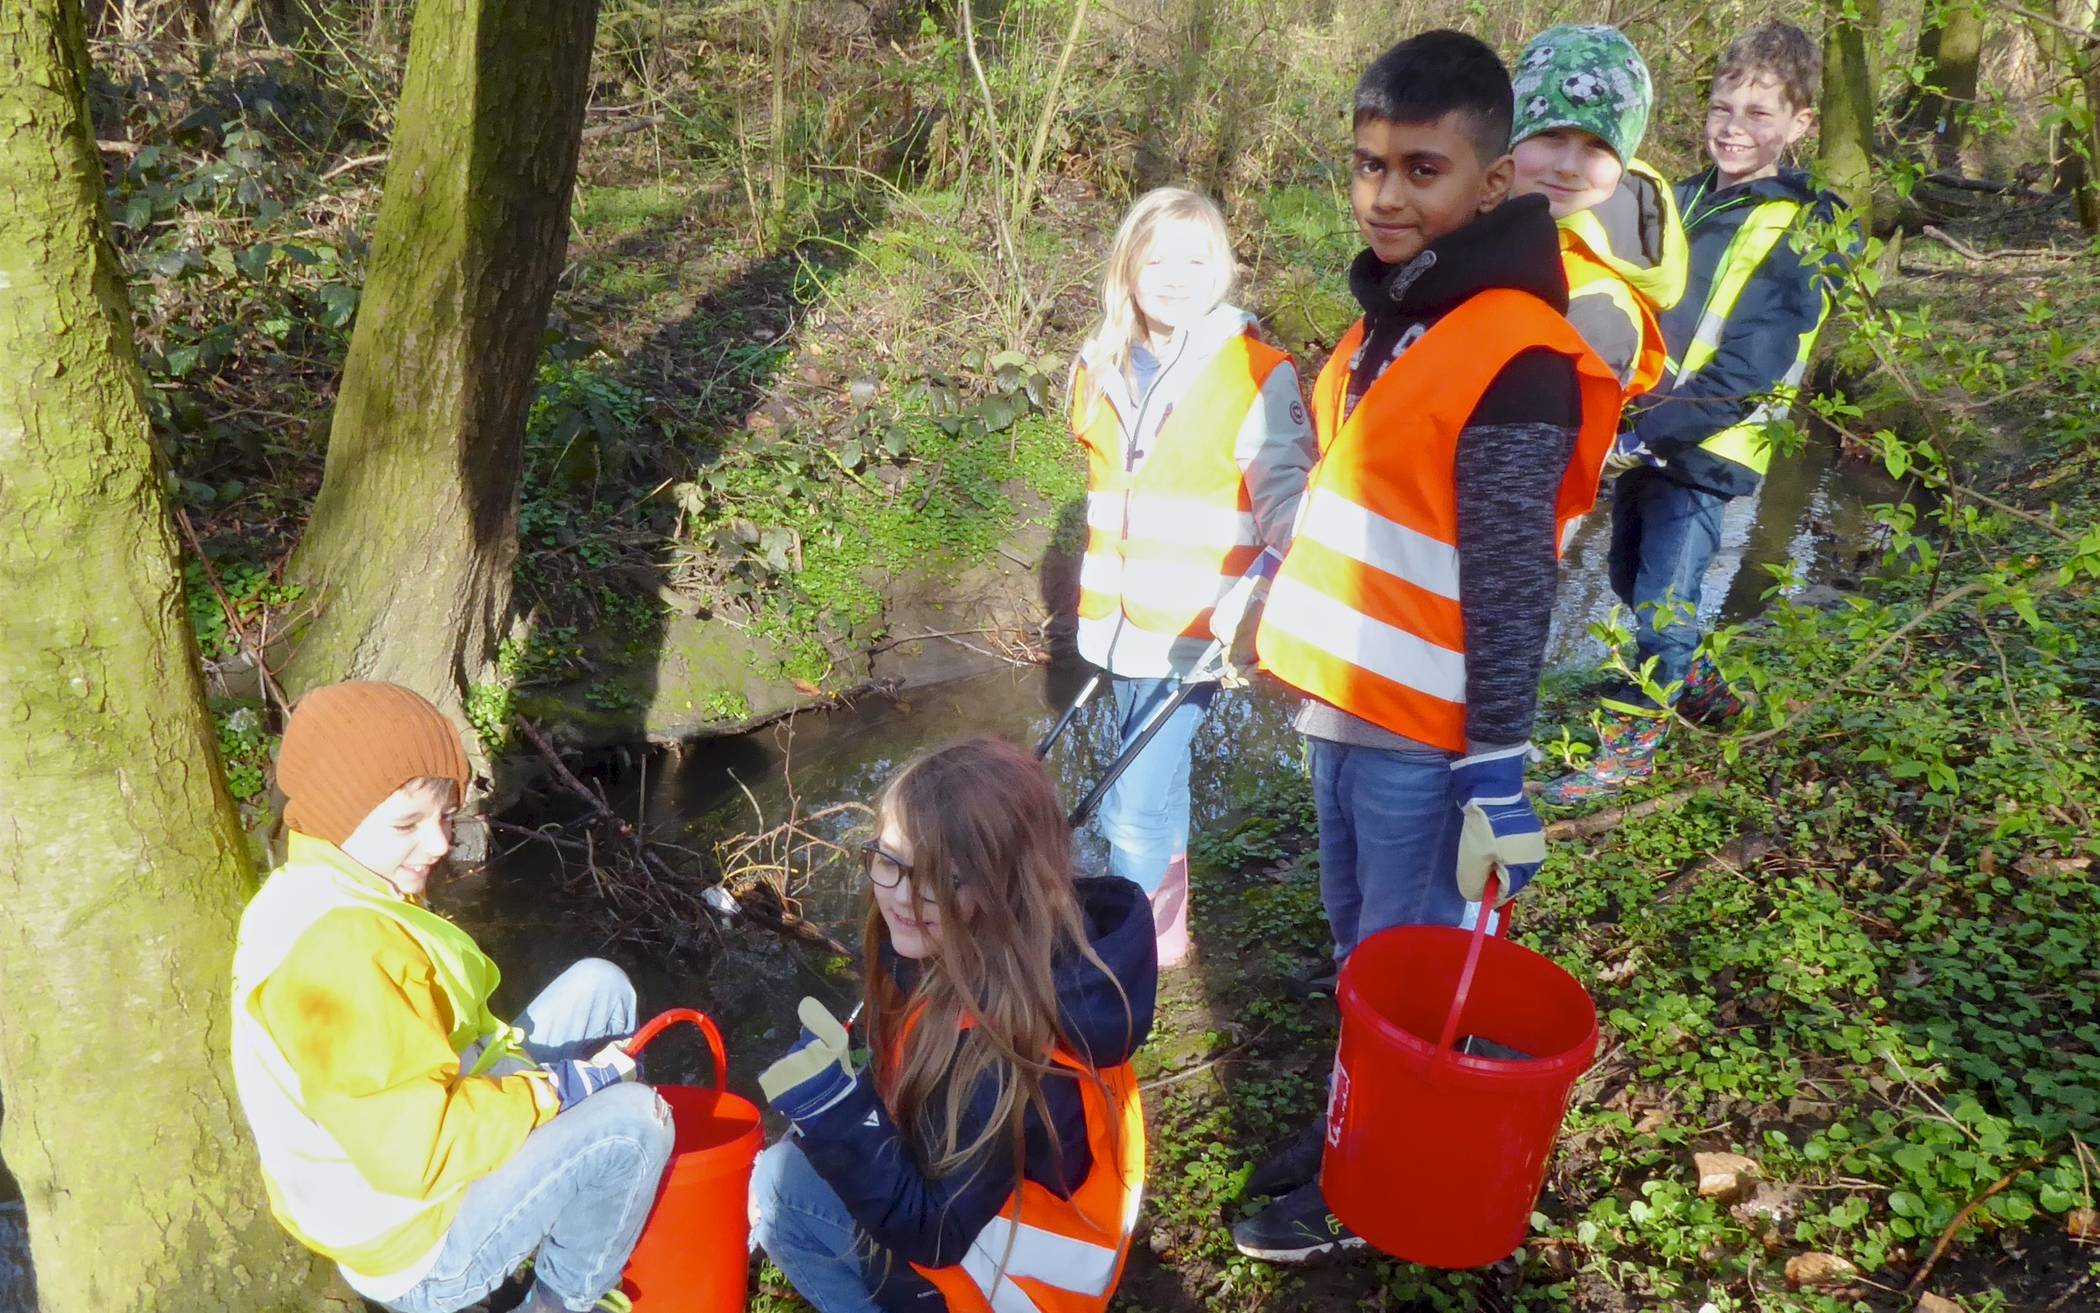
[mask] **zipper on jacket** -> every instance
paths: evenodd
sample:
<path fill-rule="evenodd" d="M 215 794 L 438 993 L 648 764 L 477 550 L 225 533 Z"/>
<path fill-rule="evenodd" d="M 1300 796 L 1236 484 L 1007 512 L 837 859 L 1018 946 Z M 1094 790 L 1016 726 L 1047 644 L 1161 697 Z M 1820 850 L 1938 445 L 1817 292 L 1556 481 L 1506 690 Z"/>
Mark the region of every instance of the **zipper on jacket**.
<path fill-rule="evenodd" d="M 1144 432 L 1144 422 L 1152 400 L 1161 385 L 1181 361 L 1194 334 L 1194 329 L 1186 329 L 1172 360 L 1164 364 L 1140 399 L 1136 419 L 1124 438 L 1126 479 L 1123 497 L 1121 533 L 1119 544 L 1119 556 L 1130 539 L 1132 486 L 1138 456 L 1136 438 Z M 1113 659 L 1128 621 L 1127 604 L 1119 597 L 1117 628 L 1112 635 L 1106 656 L 1109 672 L 1113 677 Z M 1121 574 L 1127 578 L 1127 556 L 1124 556 Z M 1125 586 L 1119 578 L 1119 590 Z"/>

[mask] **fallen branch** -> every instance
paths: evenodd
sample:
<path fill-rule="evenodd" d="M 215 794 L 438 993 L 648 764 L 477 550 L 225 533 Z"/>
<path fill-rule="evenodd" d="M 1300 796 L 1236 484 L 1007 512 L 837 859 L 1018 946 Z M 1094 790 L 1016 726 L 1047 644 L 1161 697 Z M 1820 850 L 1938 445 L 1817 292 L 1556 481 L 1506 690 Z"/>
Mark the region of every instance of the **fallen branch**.
<path fill-rule="evenodd" d="M 324 182 L 329 181 L 359 168 L 387 162 L 389 155 L 386 151 L 374 154 L 358 157 L 342 162 L 325 171 L 320 175 L 319 180 Z"/>
<path fill-rule="evenodd" d="M 1639 801 L 1624 807 L 1552 823 L 1544 828 L 1547 841 L 1559 841 L 1573 839 L 1585 840 L 1607 833 L 1621 824 L 1676 806 L 1708 792 L 1706 786 L 1691 786 Z"/>
<path fill-rule="evenodd" d="M 1922 1288 L 1951 1245 L 1955 1236 L 1979 1206 L 2008 1187 L 2022 1175 L 2046 1162 L 2047 1158 L 2033 1158 L 2018 1166 L 1963 1206 L 1940 1235 L 1931 1253 L 1906 1286 L 1906 1293 L 1914 1294 Z"/>
<path fill-rule="evenodd" d="M 1982 262 L 1998 259 L 2043 257 L 2061 259 L 2073 259 L 2077 253 L 2065 253 L 2049 248 L 2008 248 L 1987 252 L 1975 248 L 1934 225 L 1928 224 L 1922 227 L 1922 235 L 1937 240 L 1968 260 Z"/>
<path fill-rule="evenodd" d="M 650 847 L 643 835 L 624 818 L 612 811 L 600 794 L 584 783 L 567 765 L 541 730 L 530 721 L 519 717 L 518 728 L 549 767 L 558 783 L 588 807 L 594 817 L 631 845 L 643 870 L 675 889 L 691 883 Z M 720 891 L 721 898 L 752 922 L 784 936 L 821 946 L 832 952 L 850 957 L 852 952 L 831 935 L 782 906 L 777 909 L 749 899 L 740 899 L 718 883 L 706 886 Z M 695 901 L 717 920 L 728 920 L 728 910 L 702 896 Z"/>
<path fill-rule="evenodd" d="M 580 140 L 586 142 L 629 133 L 660 125 L 665 121 L 661 116 L 645 116 L 645 117 L 591 126 L 582 131 Z"/>
<path fill-rule="evenodd" d="M 185 509 L 178 506 L 175 510 L 177 519 L 235 636 L 239 649 L 254 663 L 266 694 L 275 701 L 284 717 L 289 720 L 291 709 L 289 701 L 268 665 L 262 647 L 249 636 L 236 609 L 222 588 L 216 569 L 204 550 Z"/>

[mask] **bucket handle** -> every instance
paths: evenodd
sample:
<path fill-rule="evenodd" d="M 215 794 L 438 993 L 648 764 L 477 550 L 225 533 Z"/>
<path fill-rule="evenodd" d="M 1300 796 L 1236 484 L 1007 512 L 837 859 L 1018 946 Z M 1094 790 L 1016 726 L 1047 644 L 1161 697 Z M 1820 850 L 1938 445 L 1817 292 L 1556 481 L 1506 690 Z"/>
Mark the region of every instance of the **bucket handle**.
<path fill-rule="evenodd" d="M 675 1008 L 664 1011 L 644 1024 L 622 1046 L 630 1056 L 639 1057 L 646 1046 L 671 1025 L 683 1022 L 691 1023 L 702 1031 L 714 1064 L 716 1089 L 726 1089 L 727 1075 L 726 1052 L 718 1028 L 706 1014 L 691 1008 Z"/>
<path fill-rule="evenodd" d="M 1480 909 L 1469 937 L 1469 946 L 1450 1009 L 1445 1020 L 1437 1048 L 1436 1059 L 1443 1062 L 1452 1051 L 1463 1012 L 1475 975 L 1491 918 L 1506 921 L 1506 912 L 1502 918 L 1493 918 L 1499 886 L 1496 870 L 1490 869 L 1480 900 Z"/>

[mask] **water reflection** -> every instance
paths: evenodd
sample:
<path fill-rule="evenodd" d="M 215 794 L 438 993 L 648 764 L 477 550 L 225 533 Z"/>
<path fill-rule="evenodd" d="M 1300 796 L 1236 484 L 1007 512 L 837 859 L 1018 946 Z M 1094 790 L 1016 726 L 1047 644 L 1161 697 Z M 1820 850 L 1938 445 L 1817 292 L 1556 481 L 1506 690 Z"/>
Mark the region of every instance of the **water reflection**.
<path fill-rule="evenodd" d="M 606 781 L 614 809 L 644 821 L 658 837 L 705 851 L 721 836 L 756 830 L 842 802 L 873 802 L 888 779 L 914 755 L 971 734 L 992 734 L 1033 745 L 1085 680 L 1083 670 L 1000 671 L 910 691 L 901 699 L 870 698 L 844 710 L 800 715 L 749 735 L 703 742 Z M 1729 505 L 1722 549 L 1705 580 L 1703 618 L 1743 619 L 1755 613 L 1771 580 L 1763 565 L 1786 561 L 1800 565 L 1803 582 L 1826 582 L 1852 573 L 1850 556 L 1872 527 L 1863 506 L 1892 498 L 1891 486 L 1856 465 L 1836 461 L 1827 445 L 1778 463 L 1762 494 Z M 810 950 L 745 930 L 729 934 L 705 971 L 675 962 L 641 960 L 610 950 L 638 979 L 645 1011 L 676 1005 L 699 1006 L 723 1021 L 740 1087 L 792 1038 L 794 1003 L 805 992 L 847 1008 L 858 986 L 850 976 L 827 975 Z M 443 906 L 482 937 L 516 985 L 499 1000 L 513 1009 L 575 957 L 608 948 L 590 933 L 588 909 L 560 907 L 543 894 L 550 857 L 543 848 L 525 847 L 498 857 L 485 877 L 460 884 L 443 895 Z M 1221 695 L 1196 737 L 1191 823 L 1200 831 L 1279 772 L 1299 769 L 1300 741 L 1287 725 L 1294 699 L 1271 686 Z M 1603 654 L 1585 628 L 1615 603 L 1605 576 L 1610 516 L 1600 509 L 1576 538 L 1564 569 L 1548 657 L 1549 665 L 1595 660 Z M 856 864 L 839 861 L 794 873 L 792 889 L 805 914 L 850 944 L 858 942 L 861 902 Z M 1051 756 L 1051 767 L 1068 802 L 1077 800 L 1108 762 L 1110 701 L 1104 696 L 1085 710 Z M 1101 869 L 1106 853 L 1091 829 L 1080 840 L 1081 869 Z M 691 1054 L 659 1064 L 656 1076 L 691 1077 Z M 852 839 L 850 821 L 839 817 L 824 833 L 843 844 Z"/>

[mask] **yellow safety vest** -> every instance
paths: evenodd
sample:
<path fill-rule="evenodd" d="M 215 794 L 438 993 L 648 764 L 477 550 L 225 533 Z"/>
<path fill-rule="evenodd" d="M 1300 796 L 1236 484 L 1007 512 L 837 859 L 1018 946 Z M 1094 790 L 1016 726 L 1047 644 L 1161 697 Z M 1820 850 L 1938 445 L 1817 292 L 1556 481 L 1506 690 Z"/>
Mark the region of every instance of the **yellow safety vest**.
<path fill-rule="evenodd" d="M 425 908 L 406 901 L 332 844 L 293 831 L 286 863 L 271 874 L 242 916 L 233 962 L 232 1057 L 238 1094 L 255 1136 L 271 1207 L 281 1224 L 301 1243 L 363 1276 L 381 1278 L 406 1270 L 433 1255 L 459 1207 L 462 1185 L 429 1199 L 390 1194 L 369 1183 L 342 1145 L 307 1112 L 299 1079 L 255 1012 L 256 993 L 309 929 L 333 911 L 358 908 L 386 918 L 408 933 L 429 958 L 454 1020 L 449 1040 L 455 1054 L 482 1044 L 478 1058 L 462 1075 L 481 1075 L 506 1058 L 524 1058 L 521 1033 L 488 1010 L 501 973 L 464 930 Z"/>

